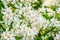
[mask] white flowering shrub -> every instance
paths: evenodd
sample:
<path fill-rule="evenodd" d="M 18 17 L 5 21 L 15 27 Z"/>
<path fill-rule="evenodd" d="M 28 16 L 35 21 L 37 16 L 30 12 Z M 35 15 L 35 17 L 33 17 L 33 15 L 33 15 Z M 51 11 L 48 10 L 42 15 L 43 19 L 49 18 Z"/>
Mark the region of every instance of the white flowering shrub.
<path fill-rule="evenodd" d="M 0 0 L 0 40 L 60 40 L 60 0 Z"/>

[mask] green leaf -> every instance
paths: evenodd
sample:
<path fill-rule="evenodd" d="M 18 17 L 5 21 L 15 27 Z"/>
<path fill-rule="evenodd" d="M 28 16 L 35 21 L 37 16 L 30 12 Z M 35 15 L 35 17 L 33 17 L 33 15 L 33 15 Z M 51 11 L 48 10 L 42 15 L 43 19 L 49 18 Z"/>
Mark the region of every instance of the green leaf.
<path fill-rule="evenodd" d="M 38 36 L 35 36 L 34 40 L 42 40 L 42 38 Z"/>
<path fill-rule="evenodd" d="M 0 22 L 0 32 L 6 31 L 6 30 Z"/>
<path fill-rule="evenodd" d="M 43 14 L 43 17 L 48 20 L 49 20 L 54 17 L 52 16 L 48 16 L 47 12 L 46 14 Z"/>
<path fill-rule="evenodd" d="M 60 14 L 56 14 L 55 17 L 59 22 L 60 20 Z"/>
<path fill-rule="evenodd" d="M 53 11 L 57 11 L 55 10 L 59 7 L 55 5 L 50 5 L 52 6 L 47 7 L 49 6 L 44 6 L 44 8 L 49 8 L 53 10 Z"/>
<path fill-rule="evenodd" d="M 16 11 L 14 10 L 17 9 L 13 4 L 10 3 L 6 4 L 9 6 L 7 7 L 12 7 L 12 12 Z"/>
<path fill-rule="evenodd" d="M 0 34 L 0 40 L 1 38 L 1 32 Z"/>
<path fill-rule="evenodd" d="M 26 18 L 25 17 L 22 13 L 21 16 L 22 17 L 17 17 L 21 20 Z"/>
<path fill-rule="evenodd" d="M 41 13 L 45 19 L 49 20 L 53 18 L 53 16 L 49 16 L 48 13 L 49 13 L 46 9 L 45 12 L 41 12 Z"/>
<path fill-rule="evenodd" d="M 13 26 L 12 28 L 13 22 L 11 22 L 11 24 L 9 26 L 9 31 L 13 28 Z"/>
<path fill-rule="evenodd" d="M 0 21 L 3 21 L 3 17 L 2 19 L 3 14 L 1 12 L 0 15 Z"/>
<path fill-rule="evenodd" d="M 34 40 L 42 40 L 41 34 L 40 30 L 39 32 L 36 36 L 35 34 Z"/>
<path fill-rule="evenodd" d="M 37 10 L 40 6 L 41 8 L 42 2 L 42 0 L 38 0 L 37 2 L 31 4 L 33 8 Z"/>
<path fill-rule="evenodd" d="M 4 8 L 3 2 L 0 0 L 0 9 L 1 7 Z"/>
<path fill-rule="evenodd" d="M 55 26 L 50 26 L 52 27 L 46 27 L 45 31 L 46 32 L 41 35 L 45 36 L 50 32 L 52 32 L 55 28 Z"/>
<path fill-rule="evenodd" d="M 21 40 L 22 38 L 22 36 L 15 36 L 15 39 L 17 40 Z"/>
<path fill-rule="evenodd" d="M 50 8 L 54 11 L 55 11 L 57 7 L 55 6 L 57 5 L 53 6 L 53 4 Z"/>
<path fill-rule="evenodd" d="M 50 40 L 54 40 L 53 36 L 51 35 L 51 36 L 47 38 Z"/>
<path fill-rule="evenodd" d="M 3 15 L 1 11 L 3 10 L 1 9 L 5 7 L 4 6 L 1 0 L 0 1 L 0 21 L 4 20 L 3 19 L 2 17 Z"/>
<path fill-rule="evenodd" d="M 27 26 L 31 28 L 31 25 L 30 20 L 27 25 Z"/>
<path fill-rule="evenodd" d="M 22 23 L 24 22 L 20 22 L 20 26 Z"/>

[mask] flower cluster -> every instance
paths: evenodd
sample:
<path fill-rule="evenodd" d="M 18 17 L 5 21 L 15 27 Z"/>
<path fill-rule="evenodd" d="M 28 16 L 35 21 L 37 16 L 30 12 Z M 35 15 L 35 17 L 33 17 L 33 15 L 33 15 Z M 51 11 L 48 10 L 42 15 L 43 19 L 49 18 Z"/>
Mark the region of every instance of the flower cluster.
<path fill-rule="evenodd" d="M 1 5 L 0 10 L 1 8 L 0 15 L 0 40 L 59 40 L 60 38 L 60 0 L 0 0 L 0 7 Z"/>

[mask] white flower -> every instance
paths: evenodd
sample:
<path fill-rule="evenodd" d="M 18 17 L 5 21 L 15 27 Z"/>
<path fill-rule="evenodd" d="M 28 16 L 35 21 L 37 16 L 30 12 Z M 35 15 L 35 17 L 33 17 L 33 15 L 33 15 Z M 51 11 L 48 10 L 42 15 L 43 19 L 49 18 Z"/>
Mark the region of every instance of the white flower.
<path fill-rule="evenodd" d="M 30 2 L 34 2 L 33 3 L 38 1 L 36 0 L 26 0 L 26 1 Z"/>
<path fill-rule="evenodd" d="M 46 0 L 48 1 L 43 1 L 45 2 L 41 5 L 46 6 L 50 7 L 51 5 L 55 5 L 56 1 L 57 0 Z"/>
<path fill-rule="evenodd" d="M 10 33 L 12 32 L 7 31 L 5 32 L 3 32 L 2 36 L 1 34 L 2 40 L 4 39 L 7 40 L 15 40 L 14 34 Z"/>
<path fill-rule="evenodd" d="M 19 1 L 24 2 L 26 0 L 21 0 Z"/>
<path fill-rule="evenodd" d="M 1 40 L 17 40 L 15 39 L 15 36 L 19 35 L 18 36 L 23 36 L 21 40 L 34 40 L 35 35 L 37 35 L 42 27 L 44 28 L 46 28 L 47 26 L 56 26 L 56 27 L 60 27 L 60 21 L 57 20 L 57 19 L 54 18 L 54 17 L 56 13 L 55 13 L 55 11 L 54 11 L 50 8 L 50 6 L 55 6 L 56 5 L 59 6 L 59 2 L 57 0 L 42 0 L 44 2 L 41 4 L 41 7 L 39 7 L 39 9 L 36 10 L 31 6 L 32 5 L 32 3 L 38 2 L 38 0 L 2 0 L 3 4 L 4 4 L 5 8 L 2 9 L 2 14 L 3 14 L 3 20 L 2 20 L 3 22 L 0 22 L 0 23 L 3 23 L 4 21 L 5 25 L 6 25 L 6 28 L 5 29 L 6 29 L 6 31 L 4 31 L 1 33 Z M 53 18 L 51 20 L 48 20 L 43 17 L 43 13 L 46 13 L 46 10 L 49 12 L 47 14 L 48 14 L 48 16 L 53 16 Z M 11 22 L 13 22 L 13 24 L 11 25 L 12 26 L 12 29 L 11 30 L 9 30 L 9 26 L 11 24 Z M 60 35 L 58 34 L 56 36 L 57 39 L 60 39 Z M 60 13 L 60 8 L 59 8 L 56 10 L 57 11 L 57 13 Z M 44 6 L 48 6 L 49 8 L 46 8 Z M 29 23 L 29 21 L 31 26 L 28 26 Z M 11 4 L 13 4 L 11 6 L 7 6 Z M 15 6 L 16 7 L 16 9 L 13 8 Z M 14 13 L 13 10 L 14 10 Z M 19 1 L 21 1 L 19 2 Z M 13 5 L 15 5 L 13 6 Z M 47 37 L 49 37 L 47 36 Z M 11 7 L 12 6 L 12 7 Z M 38 6 L 37 7 L 38 7 Z M 50 33 L 50 32 L 49 32 Z M 44 37 L 43 37 L 44 38 Z M 58 38 L 57 37 L 58 37 Z M 43 40 L 44 40 L 44 39 Z"/>
<path fill-rule="evenodd" d="M 60 24 L 60 21 L 56 21 L 58 20 L 54 18 L 52 18 L 50 22 L 52 23 L 49 24 L 56 26 L 57 27 L 58 26 L 59 28 Z"/>
<path fill-rule="evenodd" d="M 60 8 L 58 8 L 57 13 L 60 14 Z"/>
<path fill-rule="evenodd" d="M 57 40 L 60 40 L 60 34 L 57 34 L 56 37 Z"/>

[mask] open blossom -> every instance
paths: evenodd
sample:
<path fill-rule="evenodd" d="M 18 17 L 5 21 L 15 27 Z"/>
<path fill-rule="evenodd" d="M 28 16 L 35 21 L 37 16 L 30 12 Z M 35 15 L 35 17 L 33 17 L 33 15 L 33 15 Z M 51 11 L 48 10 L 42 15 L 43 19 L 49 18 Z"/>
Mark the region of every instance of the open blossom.
<path fill-rule="evenodd" d="M 58 8 L 57 11 L 58 14 L 60 14 L 60 8 Z"/>
<path fill-rule="evenodd" d="M 60 40 L 60 34 L 57 34 L 55 38 L 56 40 Z"/>
<path fill-rule="evenodd" d="M 4 38 L 1 40 L 15 40 L 14 35 L 15 34 L 13 34 L 8 31 L 5 32 L 4 31 L 2 35 L 0 35 Z"/>
<path fill-rule="evenodd" d="M 54 40 L 55 37 L 57 39 L 55 40 L 59 40 L 60 39 L 60 35 L 58 34 L 60 30 L 60 0 L 1 0 L 1 7 L 0 22 L 0 27 L 1 27 L 0 31 L 1 29 L 0 33 L 1 31 L 0 35 L 0 39 L 3 40 Z"/>
<path fill-rule="evenodd" d="M 44 1 L 43 6 L 47 6 L 50 7 L 51 5 L 55 5 L 57 0 L 46 0 L 48 1 Z"/>

